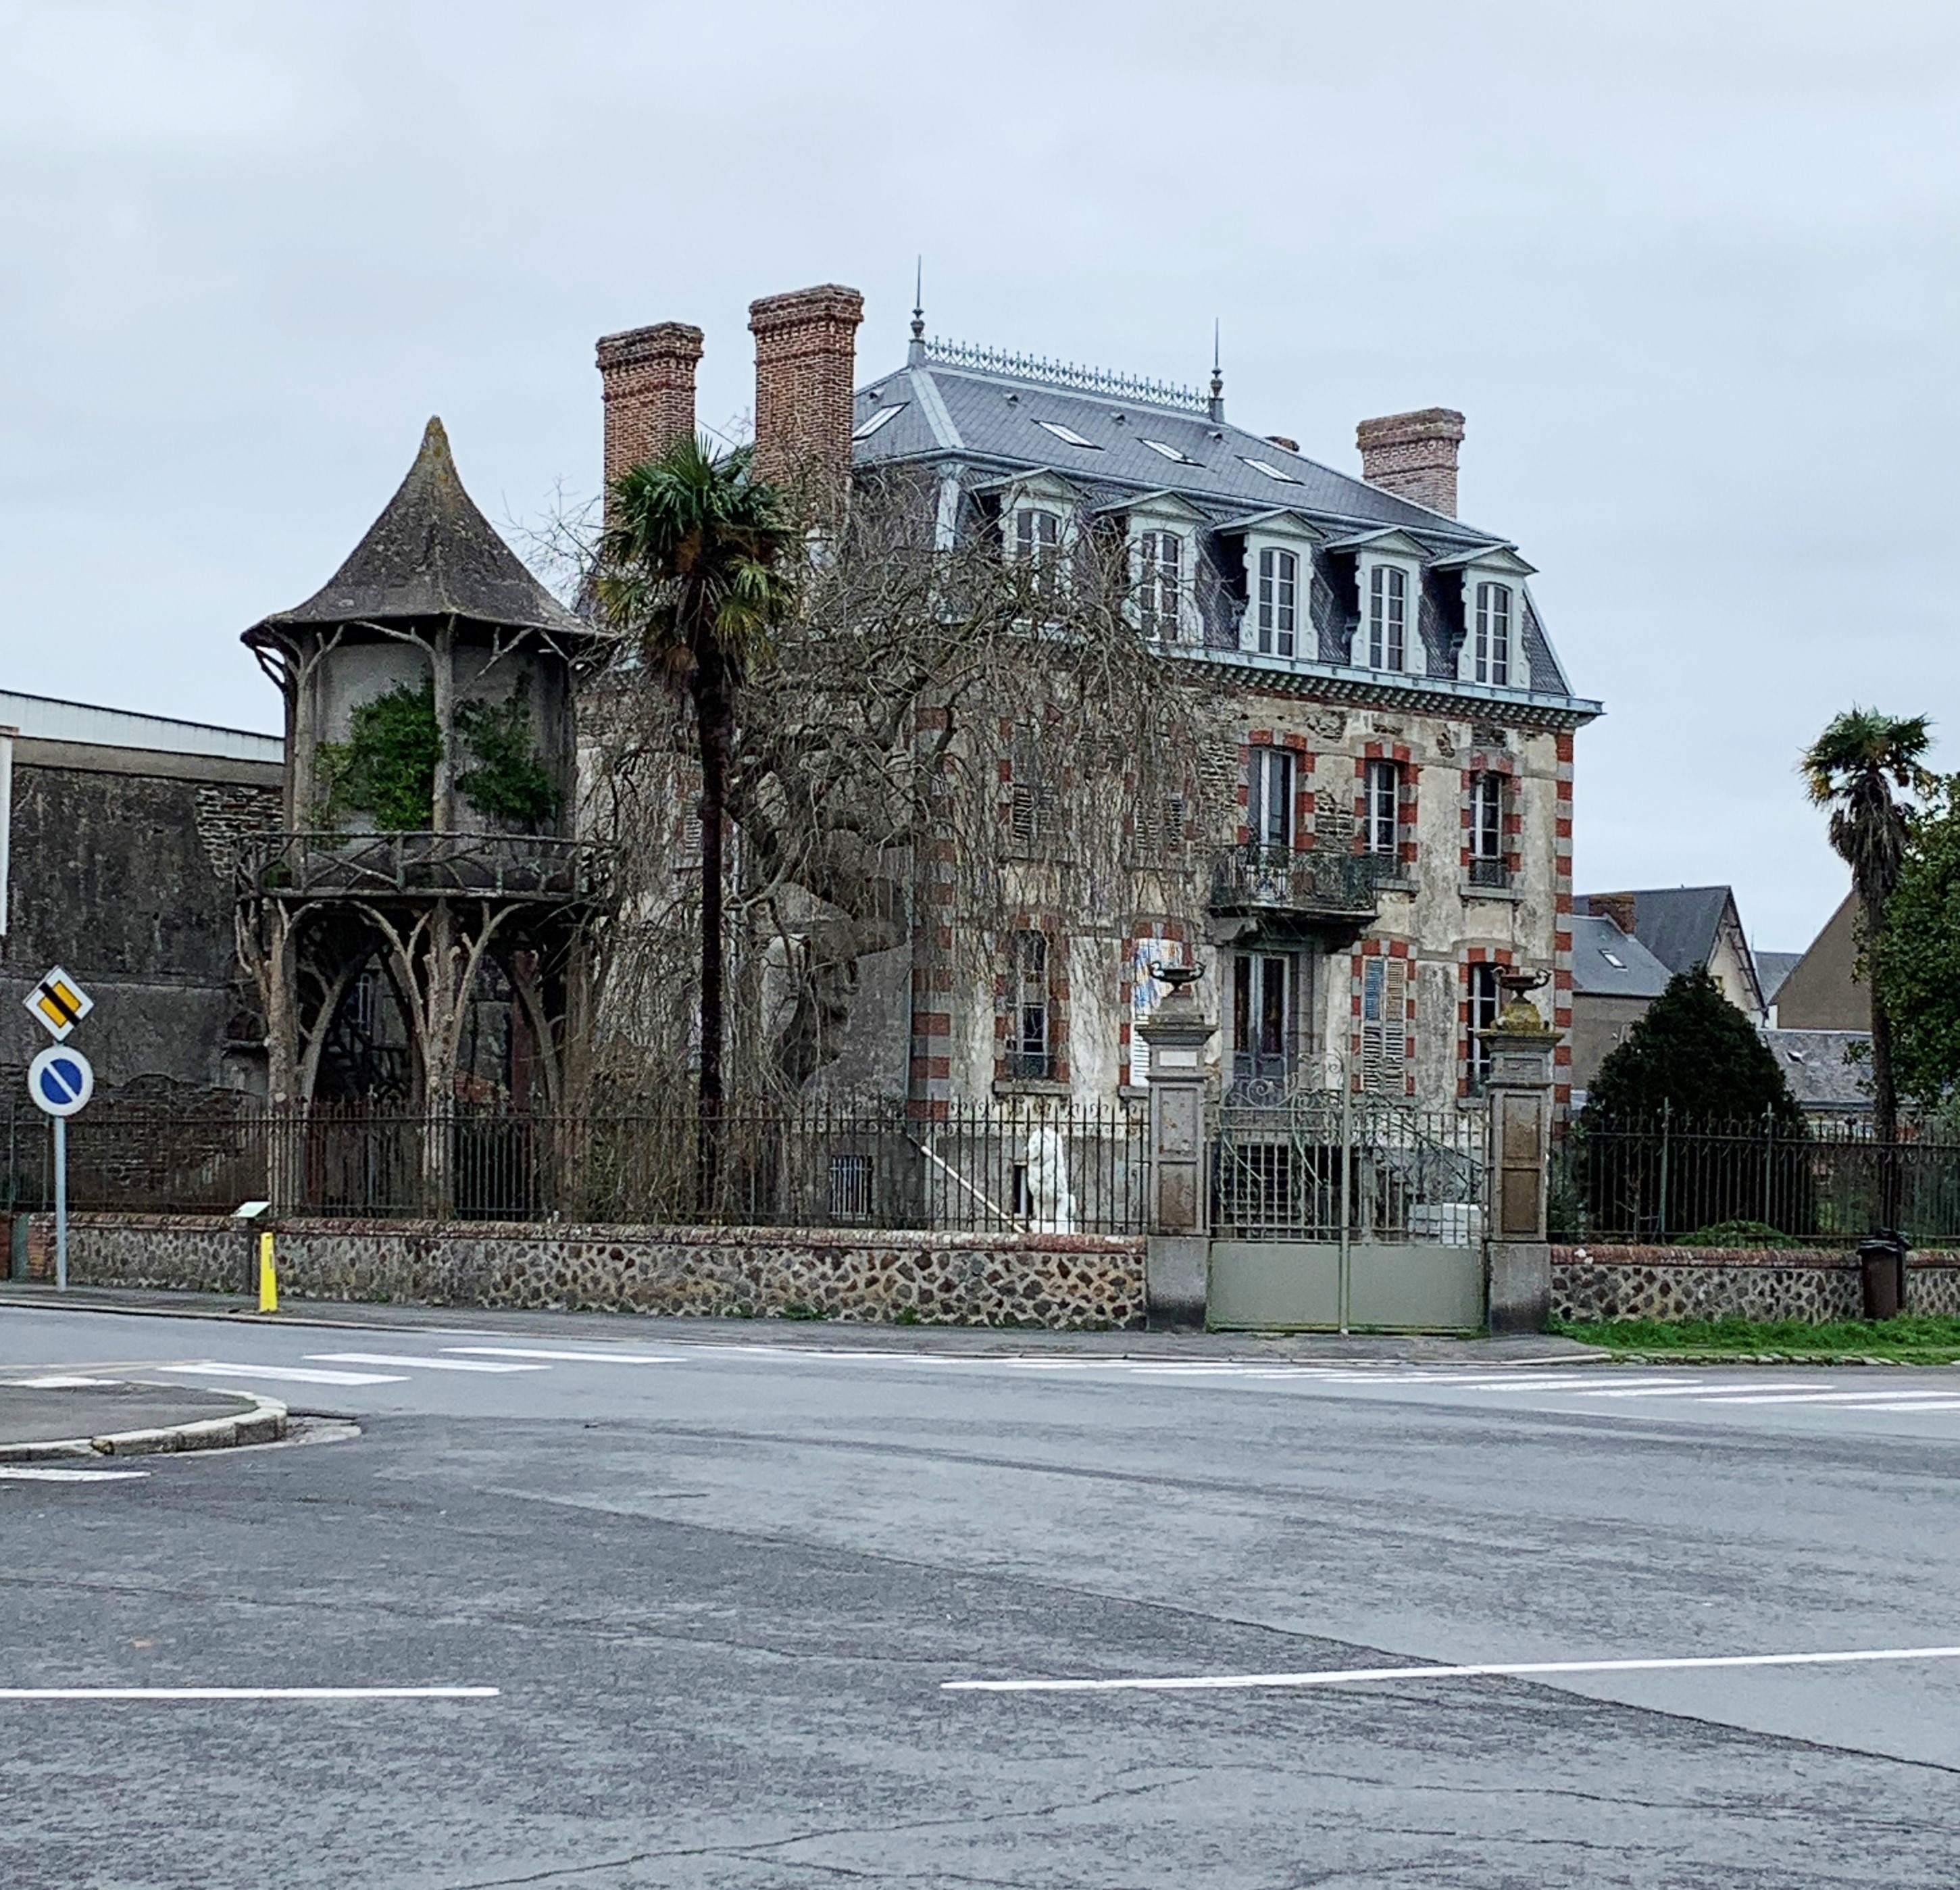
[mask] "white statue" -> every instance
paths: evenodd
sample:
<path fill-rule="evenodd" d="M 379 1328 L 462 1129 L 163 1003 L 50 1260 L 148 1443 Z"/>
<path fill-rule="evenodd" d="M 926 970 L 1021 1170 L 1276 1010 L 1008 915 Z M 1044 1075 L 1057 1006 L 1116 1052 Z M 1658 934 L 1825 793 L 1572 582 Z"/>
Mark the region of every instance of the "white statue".
<path fill-rule="evenodd" d="M 1066 1144 L 1059 1128 L 1045 1122 L 1030 1131 L 1026 1156 L 1028 1192 L 1032 1211 L 1032 1228 L 1036 1232 L 1069 1233 L 1075 1232 L 1074 1204 L 1069 1183 Z"/>

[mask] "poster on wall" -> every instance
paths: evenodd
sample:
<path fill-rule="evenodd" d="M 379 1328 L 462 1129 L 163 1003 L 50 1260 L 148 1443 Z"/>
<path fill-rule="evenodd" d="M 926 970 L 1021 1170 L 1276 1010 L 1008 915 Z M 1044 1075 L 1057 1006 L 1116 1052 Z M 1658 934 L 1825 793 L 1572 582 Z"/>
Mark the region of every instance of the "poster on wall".
<path fill-rule="evenodd" d="M 1180 940 L 1156 937 L 1138 937 L 1131 941 L 1130 973 L 1131 999 L 1130 1082 L 1138 1086 L 1148 1080 L 1148 1047 L 1140 1035 L 1138 1026 L 1148 1020 L 1169 988 L 1151 976 L 1151 965 L 1183 965 L 1188 963 L 1185 945 Z"/>

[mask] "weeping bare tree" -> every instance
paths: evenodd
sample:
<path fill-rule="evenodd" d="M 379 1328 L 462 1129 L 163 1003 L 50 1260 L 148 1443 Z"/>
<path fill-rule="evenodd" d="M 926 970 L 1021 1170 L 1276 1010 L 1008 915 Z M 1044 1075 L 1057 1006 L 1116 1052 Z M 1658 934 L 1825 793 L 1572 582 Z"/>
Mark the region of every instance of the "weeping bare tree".
<path fill-rule="evenodd" d="M 734 949 L 728 1049 L 735 1087 L 753 1099 L 798 1091 L 836 1058 L 865 959 L 904 943 L 924 900 L 944 922 L 946 963 L 961 975 L 982 975 L 1012 914 L 1034 907 L 1074 912 L 1200 912 L 1196 845 L 1230 832 L 1227 797 L 1214 794 L 1208 814 L 1198 757 L 1217 748 L 1217 695 L 1202 664 L 1172 660 L 1140 627 L 1131 548 L 1120 530 L 1090 530 L 1029 557 L 1010 555 L 981 501 L 969 498 L 956 533 L 940 527 L 938 484 L 903 472 L 859 482 L 842 529 L 805 540 L 786 612 L 769 635 L 766 660 L 746 662 L 730 688 L 724 800 L 729 832 L 728 931 Z M 600 1074 L 617 1092 L 657 1096 L 709 1049 L 701 991 L 679 975 L 710 888 L 708 828 L 686 815 L 702 783 L 699 716 L 641 660 L 624 663 L 587 696 L 587 822 L 619 846 L 616 915 L 600 945 L 606 1013 L 633 1022 L 601 1047 Z"/>

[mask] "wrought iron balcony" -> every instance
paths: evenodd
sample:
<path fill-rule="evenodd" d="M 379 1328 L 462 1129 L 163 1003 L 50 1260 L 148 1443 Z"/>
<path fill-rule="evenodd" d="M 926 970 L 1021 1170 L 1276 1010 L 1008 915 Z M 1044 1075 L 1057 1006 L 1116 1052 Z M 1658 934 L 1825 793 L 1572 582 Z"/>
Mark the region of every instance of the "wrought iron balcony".
<path fill-rule="evenodd" d="M 1395 877 L 1398 863 L 1391 855 L 1241 845 L 1220 854 L 1214 862 L 1211 896 L 1212 912 L 1220 915 L 1280 914 L 1350 922 L 1369 921 L 1376 915 L 1380 881 Z"/>
<path fill-rule="evenodd" d="M 1506 889 L 1512 884 L 1511 872 L 1505 859 L 1502 858 L 1473 857 L 1468 863 L 1468 883 L 1472 889 Z"/>
<path fill-rule="evenodd" d="M 292 832 L 252 835 L 241 845 L 236 873 L 240 899 L 428 899 L 450 896 L 571 904 L 597 897 L 604 882 L 608 849 L 594 842 L 553 837 L 479 833 Z"/>

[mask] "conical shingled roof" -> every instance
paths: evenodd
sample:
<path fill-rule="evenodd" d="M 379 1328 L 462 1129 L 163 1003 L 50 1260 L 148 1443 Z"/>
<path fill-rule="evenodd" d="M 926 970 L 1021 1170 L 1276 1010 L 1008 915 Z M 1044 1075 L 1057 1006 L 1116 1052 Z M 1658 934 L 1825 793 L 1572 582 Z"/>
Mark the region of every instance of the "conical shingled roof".
<path fill-rule="evenodd" d="M 391 622 L 453 617 L 498 628 L 533 629 L 557 636 L 590 637 L 597 633 L 559 603 L 530 572 L 478 509 L 462 485 L 441 421 L 431 418 L 415 460 L 396 494 L 335 575 L 320 591 L 293 609 L 273 614 L 244 634 L 247 643 L 278 629 L 377 620 Z"/>

